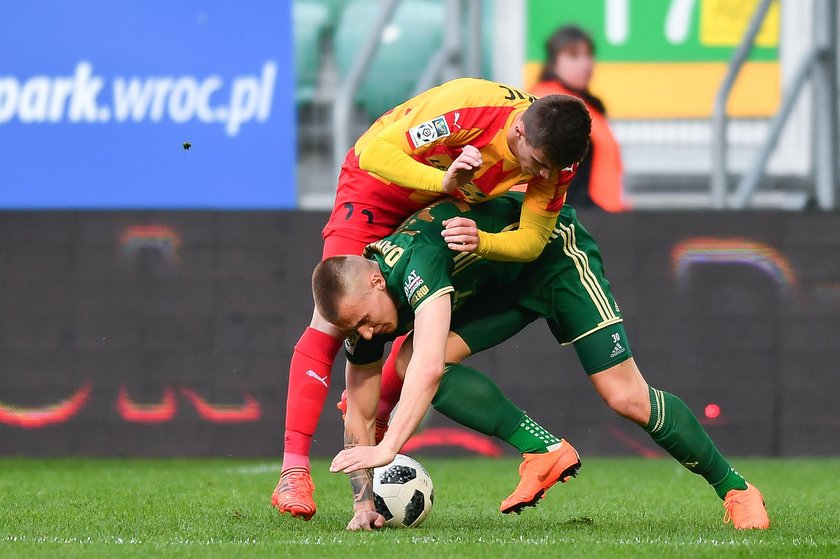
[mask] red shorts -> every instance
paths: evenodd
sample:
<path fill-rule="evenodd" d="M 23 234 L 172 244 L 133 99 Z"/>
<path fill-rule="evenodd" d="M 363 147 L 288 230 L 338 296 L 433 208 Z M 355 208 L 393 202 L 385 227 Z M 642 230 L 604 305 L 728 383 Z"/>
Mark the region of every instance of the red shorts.
<path fill-rule="evenodd" d="M 367 245 L 379 239 L 380 238 L 373 238 L 369 240 L 360 238 L 351 238 L 345 237 L 339 234 L 332 233 L 324 237 L 324 244 L 322 256 L 322 261 L 332 256 L 347 255 L 362 255 L 364 249 Z"/>
<path fill-rule="evenodd" d="M 323 254 L 323 258 L 343 254 L 361 254 L 366 245 L 389 235 L 409 216 L 440 196 L 430 193 L 421 193 L 385 182 L 360 168 L 354 150 L 350 149 L 346 157 L 340 173 L 333 211 L 322 233 L 325 242 Z"/>

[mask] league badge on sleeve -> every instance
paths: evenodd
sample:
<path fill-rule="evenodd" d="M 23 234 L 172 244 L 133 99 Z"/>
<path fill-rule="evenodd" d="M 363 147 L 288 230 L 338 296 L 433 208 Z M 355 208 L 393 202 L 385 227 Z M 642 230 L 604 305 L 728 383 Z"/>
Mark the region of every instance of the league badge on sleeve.
<path fill-rule="evenodd" d="M 439 139 L 450 135 L 451 131 L 443 115 L 434 119 L 422 123 L 415 127 L 409 129 L 407 134 L 410 142 L 415 149 Z"/>

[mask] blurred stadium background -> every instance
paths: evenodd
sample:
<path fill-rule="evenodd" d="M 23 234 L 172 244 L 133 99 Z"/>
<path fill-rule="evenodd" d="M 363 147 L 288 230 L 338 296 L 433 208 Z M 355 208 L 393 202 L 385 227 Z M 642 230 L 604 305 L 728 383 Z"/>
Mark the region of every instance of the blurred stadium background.
<path fill-rule="evenodd" d="M 764 455 L 837 455 L 840 387 L 840 217 L 838 206 L 837 9 L 834 0 L 275 0 L 176 2 L 157 0 L 141 2 L 27 0 L 0 6 L 0 209 L 0 455 L 172 456 L 177 455 L 280 456 L 288 361 L 295 341 L 312 314 L 308 277 L 321 252 L 320 232 L 332 203 L 339 158 L 376 116 L 414 93 L 457 76 L 480 76 L 526 88 L 534 80 L 546 37 L 560 24 L 575 22 L 595 35 L 599 60 L 593 90 L 605 100 L 624 156 L 626 192 L 635 209 L 621 214 L 584 212 L 581 218 L 599 241 L 638 361 L 651 383 L 683 396 L 725 453 Z M 571 350 L 558 348 L 543 324 L 534 325 L 510 343 L 473 359 L 534 417 L 571 439 L 585 454 L 658 454 L 644 433 L 611 414 L 596 397 Z M 468 436 L 434 413 L 410 445 L 435 453 L 496 455 L 502 449 L 484 438 Z M 312 451 L 328 457 L 342 444 L 339 416 L 327 409 Z M 343 377 L 337 366 L 330 401 L 337 401 Z"/>

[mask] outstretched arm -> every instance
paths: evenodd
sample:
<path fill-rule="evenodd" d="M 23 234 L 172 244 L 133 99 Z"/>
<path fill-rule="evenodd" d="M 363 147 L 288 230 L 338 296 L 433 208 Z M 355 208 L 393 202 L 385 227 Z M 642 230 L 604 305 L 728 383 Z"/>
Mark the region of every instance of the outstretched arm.
<path fill-rule="evenodd" d="M 545 216 L 532 212 L 523 205 L 519 227 L 513 230 L 496 233 L 488 233 L 477 229 L 475 222 L 469 218 L 457 217 L 444 221 L 442 234 L 450 249 L 461 252 L 474 252 L 491 260 L 525 262 L 538 258 L 548 241 L 556 223 L 557 215 Z"/>
<path fill-rule="evenodd" d="M 457 157 L 446 171 L 441 170 L 418 161 L 411 157 L 387 131 L 375 138 L 366 146 L 359 159 L 359 164 L 362 169 L 376 174 L 396 184 L 417 190 L 451 194 L 469 182 L 482 165 L 480 150 L 470 145 L 464 146 L 461 154 Z"/>
<path fill-rule="evenodd" d="M 570 181 L 576 175 L 577 165 L 558 171 L 558 175 L 550 180 L 536 180 L 528 183 L 520 215 L 519 228 L 494 234 L 477 230 L 473 221 L 460 217 L 444 221 L 445 229 L 442 233 L 451 250 L 462 252 L 473 252 L 490 260 L 524 262 L 532 261 L 539 257 L 550 238 L 556 225 L 557 218 L 563 205 Z"/>
<path fill-rule="evenodd" d="M 366 447 L 360 446 L 342 451 L 333 459 L 330 469 L 333 472 L 343 471 L 347 474 L 361 469 L 381 466 L 390 462 L 416 429 L 426 412 L 438 388 L 444 369 L 444 356 L 451 315 L 451 303 L 449 295 L 438 297 L 428 302 L 417 312 L 413 337 L 414 351 L 407 368 L 399 406 L 391 422 L 387 433 L 381 443 L 375 447 Z"/>
<path fill-rule="evenodd" d="M 363 445 L 374 445 L 374 423 L 381 376 L 381 361 L 372 366 L 362 367 L 348 362 L 346 370 L 347 408 L 345 419 L 344 448 L 351 449 Z M 373 470 L 368 468 L 354 471 L 349 474 L 350 482 L 354 497 L 354 515 L 347 526 L 347 530 L 370 530 L 384 526 L 384 517 L 376 512 L 373 494 Z"/>
<path fill-rule="evenodd" d="M 557 220 L 558 212 L 552 212 L 546 216 L 531 210 L 523 204 L 518 229 L 499 233 L 478 232 L 478 246 L 475 252 L 480 255 L 492 260 L 515 262 L 526 262 L 534 260 L 539 257 L 548 242 Z"/>

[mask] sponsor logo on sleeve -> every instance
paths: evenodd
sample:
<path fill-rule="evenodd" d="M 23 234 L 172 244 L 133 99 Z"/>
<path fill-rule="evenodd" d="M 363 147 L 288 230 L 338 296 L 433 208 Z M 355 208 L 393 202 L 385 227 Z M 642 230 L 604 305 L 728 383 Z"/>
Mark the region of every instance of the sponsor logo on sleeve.
<path fill-rule="evenodd" d="M 404 291 L 407 299 L 411 300 L 418 290 L 424 283 L 423 279 L 417 274 L 416 270 L 412 270 L 405 279 L 404 284 Z M 427 288 L 426 292 L 428 292 Z"/>
<path fill-rule="evenodd" d="M 444 117 L 441 116 L 434 119 L 422 123 L 415 127 L 409 129 L 408 135 L 414 148 L 418 148 L 439 139 L 450 135 L 451 131 Z"/>
<path fill-rule="evenodd" d="M 422 298 L 428 294 L 430 290 L 427 285 L 422 285 L 414 294 L 410 299 L 409 303 L 412 307 L 416 305 Z"/>

